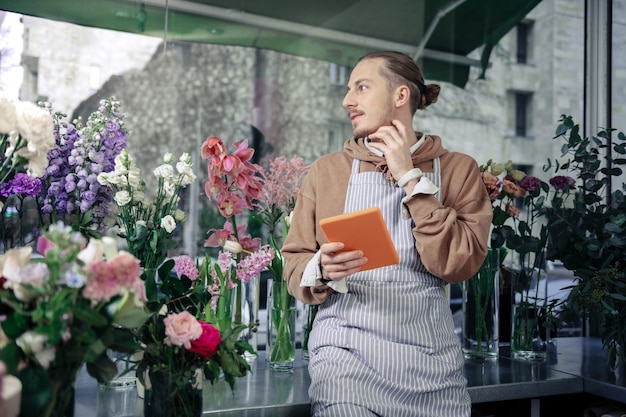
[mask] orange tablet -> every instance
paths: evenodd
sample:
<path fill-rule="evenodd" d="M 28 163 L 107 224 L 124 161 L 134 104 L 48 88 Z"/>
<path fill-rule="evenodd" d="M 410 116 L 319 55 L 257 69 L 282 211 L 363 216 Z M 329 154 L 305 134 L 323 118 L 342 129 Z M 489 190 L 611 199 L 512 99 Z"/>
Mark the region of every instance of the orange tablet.
<path fill-rule="evenodd" d="M 345 248 L 341 251 L 362 250 L 369 261 L 361 269 L 361 271 L 392 265 L 399 263 L 399 257 L 385 223 L 381 211 L 377 206 L 366 209 L 331 217 L 320 220 L 320 226 L 325 236 L 329 242 L 344 242 Z"/>

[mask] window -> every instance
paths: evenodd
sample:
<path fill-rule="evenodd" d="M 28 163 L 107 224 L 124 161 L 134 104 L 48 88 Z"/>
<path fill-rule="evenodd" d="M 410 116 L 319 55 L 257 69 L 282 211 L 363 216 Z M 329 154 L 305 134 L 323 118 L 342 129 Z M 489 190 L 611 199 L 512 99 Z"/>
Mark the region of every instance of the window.
<path fill-rule="evenodd" d="M 528 136 L 529 116 L 528 118 L 529 111 L 529 107 L 531 99 L 531 94 L 526 92 L 517 92 L 514 94 L 515 118 L 515 136 L 522 137 Z"/>
<path fill-rule="evenodd" d="M 528 22 L 523 22 L 517 25 L 517 42 L 516 49 L 517 63 L 522 64 L 526 64 L 529 62 L 530 48 L 531 31 L 532 27 L 532 23 Z"/>
<path fill-rule="evenodd" d="M 345 86 L 348 81 L 350 72 L 350 68 L 345 66 L 338 65 L 334 63 L 330 63 L 329 71 L 330 81 L 331 85 L 336 85 Z"/>

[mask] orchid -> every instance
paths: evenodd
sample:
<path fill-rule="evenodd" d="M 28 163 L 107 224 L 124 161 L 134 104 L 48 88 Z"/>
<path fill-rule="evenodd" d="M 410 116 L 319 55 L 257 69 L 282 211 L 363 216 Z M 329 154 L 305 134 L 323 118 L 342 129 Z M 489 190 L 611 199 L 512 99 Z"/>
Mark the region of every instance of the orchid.
<path fill-rule="evenodd" d="M 254 203 L 263 193 L 263 187 L 257 175 L 260 167 L 250 162 L 255 151 L 249 148 L 247 140 L 234 143 L 235 149 L 233 153 L 228 153 L 227 148 L 221 139 L 216 137 L 208 137 L 201 147 L 201 157 L 209 161 L 205 191 L 208 198 L 216 203 L 219 211 L 226 221 L 221 229 L 211 229 L 205 246 L 210 247 L 222 246 L 223 251 L 218 254 L 218 262 L 212 263 L 207 253 L 203 266 L 202 275 L 208 282 L 212 297 L 211 304 L 212 308 L 206 311 L 207 322 L 216 323 L 221 330 L 230 329 L 237 334 L 245 330 L 248 335 L 256 331 L 254 322 L 249 325 L 243 324 L 243 286 L 258 277 L 261 271 L 269 265 L 274 255 L 274 250 L 267 246 L 260 247 L 260 239 L 245 234 L 247 225 L 237 225 L 237 218 L 247 210 L 253 209 Z M 246 342 L 240 341 L 254 355 L 255 349 Z M 234 295 L 234 313 L 230 314 L 232 296 Z"/>

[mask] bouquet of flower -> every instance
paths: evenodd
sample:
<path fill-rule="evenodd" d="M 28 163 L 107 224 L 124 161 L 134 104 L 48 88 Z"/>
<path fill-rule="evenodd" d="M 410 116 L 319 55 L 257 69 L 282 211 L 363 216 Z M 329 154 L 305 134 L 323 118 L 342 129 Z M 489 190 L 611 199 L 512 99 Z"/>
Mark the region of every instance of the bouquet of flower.
<path fill-rule="evenodd" d="M 220 246 L 225 249 L 218 255 L 218 261 L 211 265 L 208 256 L 204 264 L 204 274 L 207 278 L 213 295 L 212 310 L 207 312 L 207 318 L 217 323 L 221 331 L 232 328 L 238 334 L 248 326 L 242 326 L 244 309 L 243 286 L 253 280 L 257 279 L 261 271 L 269 265 L 274 256 L 274 251 L 267 245 L 260 247 L 260 239 L 244 235 L 247 225 L 237 225 L 237 216 L 253 208 L 253 202 L 263 193 L 263 187 L 256 175 L 259 167 L 250 162 L 255 150 L 248 148 L 247 141 L 235 142 L 236 151 L 230 155 L 221 139 L 210 136 L 202 145 L 201 150 L 202 159 L 209 159 L 208 179 L 205 185 L 205 192 L 208 197 L 215 201 L 220 213 L 226 219 L 222 229 L 211 229 L 205 246 Z M 252 334 L 256 332 L 254 320 L 250 320 L 248 332 Z M 247 306 L 249 316 L 255 314 L 251 306 Z M 234 298 L 231 315 L 231 301 L 234 294 Z M 255 347 L 248 347 L 253 353 Z"/>
<path fill-rule="evenodd" d="M 29 176 L 34 178 L 41 177 L 48 164 L 47 152 L 54 144 L 54 125 L 52 117 L 46 110 L 32 103 L 12 100 L 0 92 L 0 184 L 4 184 L 8 180 L 19 170 L 25 167 Z"/>
<path fill-rule="evenodd" d="M 490 244 L 491 248 L 501 248 L 501 262 L 506 254 L 506 247 L 517 254 L 513 292 L 517 299 L 513 300 L 515 309 L 512 339 L 512 350 L 531 351 L 533 343 L 537 343 L 537 332 L 541 332 L 539 321 L 547 316 L 548 301 L 547 294 L 539 286 L 544 268 L 545 252 L 548 242 L 548 209 L 563 200 L 563 193 L 567 193 L 567 187 L 562 185 L 571 179 L 556 177 L 549 181 L 550 185 L 536 177 L 530 176 L 519 170 L 515 170 L 511 161 L 504 164 L 497 164 L 490 160 L 480 167 L 485 185 L 493 203 L 493 226 Z M 522 211 L 515 205 L 516 200 L 521 200 Z M 553 302 L 549 308 L 556 307 Z M 552 325 L 546 321 L 545 326 Z"/>
<path fill-rule="evenodd" d="M 600 131 L 597 137 L 582 138 L 571 116 L 564 116 L 560 119 L 555 138 L 563 141 L 562 152 L 567 161 L 549 160 L 546 168 L 575 176 L 577 181 L 568 176 L 555 176 L 554 186 L 562 188 L 564 195 L 554 201 L 549 213 L 551 221 L 551 237 L 547 258 L 561 260 L 567 269 L 573 271 L 578 283 L 572 287 L 566 305 L 568 311 L 599 319 L 603 329 L 601 336 L 608 353 L 608 361 L 611 366 L 626 362 L 626 275 L 625 271 L 626 249 L 626 186 L 617 187 L 612 180 L 622 174 L 626 161 L 623 156 L 626 152 L 626 135 L 622 132 L 615 134 L 606 130 Z M 614 156 L 606 156 L 609 147 Z"/>
<path fill-rule="evenodd" d="M 235 376 L 244 376 L 248 368 L 228 366 L 233 357 L 240 358 L 242 353 L 235 347 L 231 337 L 227 332 L 221 333 L 219 329 L 201 319 L 204 315 L 210 296 L 206 289 L 193 260 L 189 256 L 183 255 L 166 261 L 159 267 L 158 296 L 155 300 L 149 302 L 149 309 L 154 313 L 145 325 L 137 332 L 137 336 L 143 347 L 143 355 L 138 364 L 137 375 L 147 388 L 144 402 L 147 415 L 195 416 L 201 414 L 202 404 L 202 393 L 193 385 L 198 384 L 196 372 L 204 370 L 204 375 L 213 383 L 223 371 L 227 381 L 233 386 Z"/>
<path fill-rule="evenodd" d="M 269 169 L 259 168 L 259 173 L 263 186 L 263 191 L 256 205 L 259 214 L 262 220 L 269 228 L 269 243 L 276 253 L 269 267 L 272 277 L 272 305 L 268 305 L 268 315 L 270 324 L 268 331 L 269 358 L 270 363 L 279 364 L 293 361 L 295 354 L 295 318 L 294 299 L 288 292 L 287 283 L 283 278 L 283 268 L 284 262 L 281 251 L 282 241 L 287 235 L 289 228 L 289 219 L 288 214 L 293 211 L 300 184 L 309 167 L 305 165 L 302 158 L 295 157 L 288 161 L 285 157 L 280 156 L 270 161 Z M 277 235 L 277 225 L 282 222 L 281 234 Z"/>
<path fill-rule="evenodd" d="M 38 196 L 41 189 L 41 183 L 40 178 L 48 165 L 47 152 L 55 143 L 53 119 L 48 111 L 32 103 L 12 100 L 0 92 L 0 242 L 4 250 L 17 246 L 23 246 L 26 242 L 23 237 L 31 230 L 26 230 L 23 217 L 25 211 L 24 200 Z"/>
<path fill-rule="evenodd" d="M 117 212 L 117 223 L 120 229 L 120 236 L 125 239 L 129 251 L 139 259 L 143 268 L 148 300 L 155 301 L 157 296 L 156 277 L 157 268 L 164 262 L 168 254 L 168 250 L 174 247 L 173 235 L 178 222 L 182 222 L 185 218 L 184 212 L 178 208 L 180 191 L 196 180 L 190 156 L 184 152 L 174 166 L 174 157 L 168 152 L 164 157 L 164 163 L 152 171 L 157 179 L 156 195 L 152 201 L 144 192 L 145 184 L 141 176 L 141 172 L 128 152 L 124 150 L 114 159 L 115 168 L 110 172 L 100 173 L 97 178 L 98 183 L 112 192 Z"/>
<path fill-rule="evenodd" d="M 56 145 L 48 153 L 49 164 L 42 178 L 44 185 L 41 195 L 41 213 L 50 217 L 50 222 L 61 220 L 86 236 L 99 237 L 109 225 L 106 223 L 110 214 L 110 203 L 113 197 L 111 189 L 97 182 L 98 175 L 113 171 L 115 158 L 126 146 L 127 130 L 124 125 L 124 117 L 120 112 L 120 103 L 113 98 L 101 101 L 98 110 L 91 114 L 84 126 L 79 120 L 69 124 L 64 121 L 65 114 L 53 113 L 56 138 Z"/>
<path fill-rule="evenodd" d="M 138 259 L 126 252 L 118 252 L 114 243 L 104 240 L 88 239 L 60 223 L 50 226 L 48 231 L 38 238 L 37 249 L 41 256 L 32 256 L 31 246 L 10 250 L 0 257 L 0 313 L 7 315 L 0 324 L 9 341 L 0 349 L 0 359 L 6 363 L 9 372 L 20 378 L 23 385 L 21 415 L 32 416 L 66 415 L 66 411 L 74 408 L 73 383 L 80 367 L 86 362 L 88 373 L 102 383 L 116 376 L 117 368 L 107 355 L 107 348 L 129 353 L 138 347 L 131 331 L 141 326 L 148 317 L 144 311 L 145 293 Z"/>

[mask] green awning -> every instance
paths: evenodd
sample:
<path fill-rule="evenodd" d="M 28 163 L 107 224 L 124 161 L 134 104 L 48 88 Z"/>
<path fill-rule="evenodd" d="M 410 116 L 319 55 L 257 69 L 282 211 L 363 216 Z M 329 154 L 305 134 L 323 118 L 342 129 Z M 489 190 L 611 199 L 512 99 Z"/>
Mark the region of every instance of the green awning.
<path fill-rule="evenodd" d="M 389 49 L 402 51 L 412 56 L 421 63 L 426 78 L 451 82 L 462 87 L 466 84 L 470 65 L 486 67 L 491 48 L 529 12 L 541 0 L 318 0 L 310 2 L 287 0 L 0 0 L 0 9 L 14 12 L 87 26 L 155 36 L 163 38 L 167 19 L 167 39 L 172 40 L 255 47 L 324 60 L 350 66 L 363 54 L 372 50 Z M 482 60 L 469 60 L 466 55 L 485 44 Z"/>

